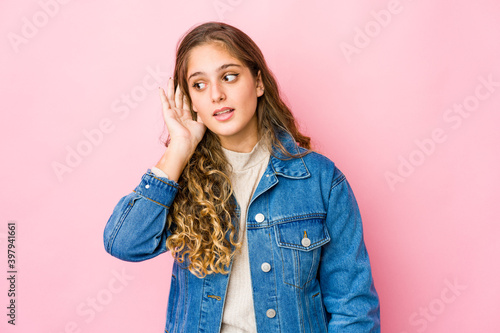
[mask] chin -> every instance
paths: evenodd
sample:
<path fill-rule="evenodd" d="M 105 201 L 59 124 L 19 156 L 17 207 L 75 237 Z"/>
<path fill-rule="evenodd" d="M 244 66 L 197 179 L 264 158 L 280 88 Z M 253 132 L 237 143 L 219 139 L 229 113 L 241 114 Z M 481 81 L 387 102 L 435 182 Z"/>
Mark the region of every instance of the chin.
<path fill-rule="evenodd" d="M 220 137 L 230 137 L 235 135 L 238 133 L 230 132 L 214 132 L 214 134 Z"/>
<path fill-rule="evenodd" d="M 220 128 L 220 126 L 213 128 L 211 128 L 207 126 L 208 130 L 209 130 L 218 136 L 230 136 L 234 135 L 238 133 L 238 130 L 233 128 Z"/>

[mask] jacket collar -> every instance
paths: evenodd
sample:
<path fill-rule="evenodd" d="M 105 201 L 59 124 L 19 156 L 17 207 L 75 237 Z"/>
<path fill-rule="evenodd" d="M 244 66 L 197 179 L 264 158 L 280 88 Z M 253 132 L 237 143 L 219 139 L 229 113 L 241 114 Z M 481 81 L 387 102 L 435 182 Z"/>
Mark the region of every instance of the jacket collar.
<path fill-rule="evenodd" d="M 296 158 L 291 158 L 283 154 L 277 147 L 273 147 L 273 149 L 270 160 L 274 173 L 274 174 L 286 177 L 288 178 L 301 179 L 309 177 L 310 175 L 304 160 L 302 157 Z M 303 153 L 307 149 L 299 147 L 291 135 L 282 130 L 277 132 L 277 137 L 281 142 L 287 151 L 293 154 Z"/>

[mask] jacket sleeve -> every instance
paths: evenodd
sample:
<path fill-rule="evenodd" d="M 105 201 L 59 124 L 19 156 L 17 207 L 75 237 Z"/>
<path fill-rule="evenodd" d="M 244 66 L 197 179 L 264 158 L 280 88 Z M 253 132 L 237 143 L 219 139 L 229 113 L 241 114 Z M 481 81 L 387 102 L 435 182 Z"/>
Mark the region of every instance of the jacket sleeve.
<path fill-rule="evenodd" d="M 380 332 L 380 311 L 378 294 L 375 289 L 368 254 L 364 243 L 361 218 L 357 203 L 351 188 L 345 177 L 339 170 L 335 168 L 335 173 L 331 187 L 327 215 L 327 228 L 332 240 L 323 247 L 319 271 L 319 277 L 324 306 L 329 315 L 328 332 Z"/>
<path fill-rule="evenodd" d="M 178 191 L 178 183 L 156 175 L 149 169 L 142 177 L 140 184 L 135 188 L 133 192 L 121 198 L 115 207 L 104 229 L 104 242 L 105 250 L 113 256 L 126 261 L 141 261 L 152 258 L 167 251 L 166 240 L 170 233 L 166 226 L 167 215 L 170 207 Z"/>

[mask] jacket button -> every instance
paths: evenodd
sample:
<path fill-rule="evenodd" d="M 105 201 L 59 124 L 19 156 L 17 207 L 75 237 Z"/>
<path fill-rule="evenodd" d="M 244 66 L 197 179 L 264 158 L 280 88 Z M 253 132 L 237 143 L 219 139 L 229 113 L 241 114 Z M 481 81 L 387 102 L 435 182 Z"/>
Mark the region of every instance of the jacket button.
<path fill-rule="evenodd" d="M 265 216 L 261 213 L 259 213 L 255 215 L 255 220 L 260 223 L 264 221 L 265 220 Z"/>
<path fill-rule="evenodd" d="M 151 186 L 148 184 L 144 186 L 146 187 L 145 188 L 147 189 Z"/>
<path fill-rule="evenodd" d="M 276 314 L 275 310 L 273 309 L 268 309 L 266 312 L 267 317 L 270 318 L 274 318 Z"/>
<path fill-rule="evenodd" d="M 265 262 L 261 265 L 261 268 L 264 273 L 265 272 L 269 272 L 271 269 L 271 265 L 269 263 Z"/>
<path fill-rule="evenodd" d="M 302 239 L 301 244 L 305 247 L 307 247 L 311 245 L 311 242 L 309 238 L 306 237 Z"/>

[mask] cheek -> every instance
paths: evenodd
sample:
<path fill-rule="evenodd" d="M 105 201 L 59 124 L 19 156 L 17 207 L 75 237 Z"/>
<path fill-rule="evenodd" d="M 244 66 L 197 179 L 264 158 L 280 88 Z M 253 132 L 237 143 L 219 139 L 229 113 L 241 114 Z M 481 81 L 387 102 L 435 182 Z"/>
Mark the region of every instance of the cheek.
<path fill-rule="evenodd" d="M 194 99 L 191 94 L 191 106 L 194 111 L 197 112 L 200 110 L 200 105 L 201 107 L 200 103 L 199 98 L 198 100 L 195 96 Z"/>
<path fill-rule="evenodd" d="M 256 100 L 258 96 L 257 95 L 257 91 L 256 91 L 254 86 L 250 84 L 249 84 L 245 87 L 244 94 L 242 94 L 242 97 L 248 100 L 252 100 L 252 102 L 254 98 Z"/>
<path fill-rule="evenodd" d="M 257 99 L 258 97 L 255 90 L 253 90 L 251 88 L 247 90 L 246 90 L 244 95 L 241 96 L 241 99 L 246 101 L 246 105 L 253 110 L 255 110 L 257 103 Z"/>
<path fill-rule="evenodd" d="M 199 118 L 200 117 L 202 120 L 206 120 L 212 115 L 212 111 L 210 107 L 209 107 L 201 101 L 192 101 L 192 107 L 195 112 Z"/>

